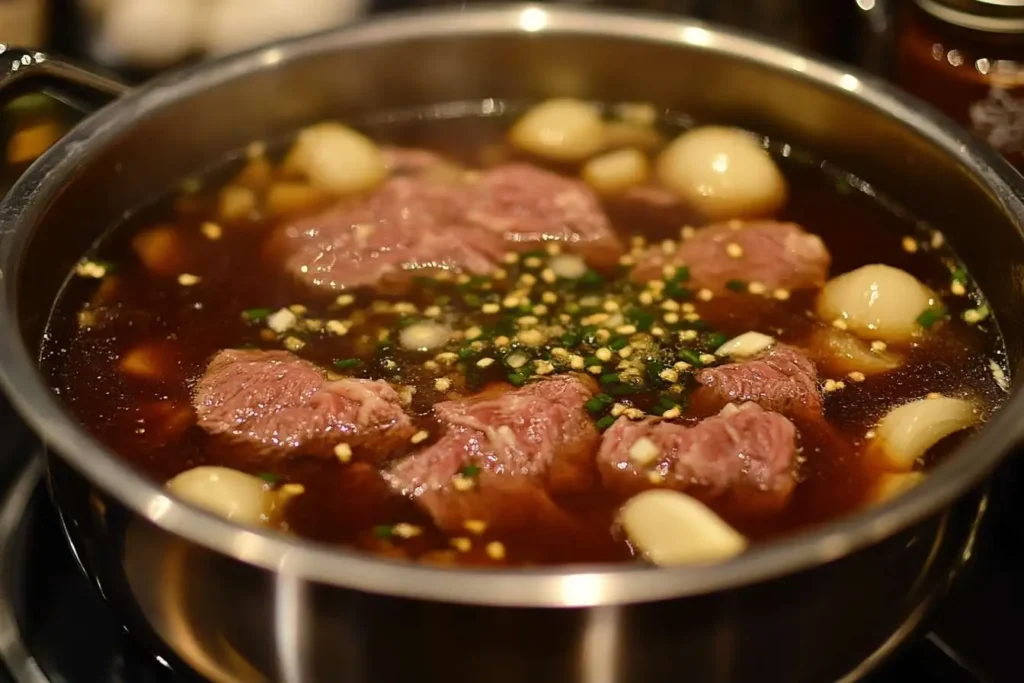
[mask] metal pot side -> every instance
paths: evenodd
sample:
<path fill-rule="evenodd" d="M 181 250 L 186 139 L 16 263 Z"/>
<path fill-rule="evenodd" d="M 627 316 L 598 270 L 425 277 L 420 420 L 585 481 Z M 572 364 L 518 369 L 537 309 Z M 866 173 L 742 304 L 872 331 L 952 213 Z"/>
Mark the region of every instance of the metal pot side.
<path fill-rule="evenodd" d="M 706 119 L 751 127 L 812 151 L 872 183 L 922 217 L 941 226 L 986 293 L 1006 337 L 1011 367 L 1020 361 L 1024 337 L 1009 323 L 1021 310 L 1024 207 L 1019 200 L 1020 177 L 1000 159 L 929 109 L 882 84 L 744 36 L 691 22 L 532 6 L 402 14 L 240 55 L 163 77 L 96 113 L 36 163 L 0 206 L 0 321 L 0 375 L 12 400 L 51 447 L 50 483 L 70 539 L 88 573 L 139 634 L 155 636 L 212 680 L 403 681 L 416 675 L 466 681 L 653 681 L 679 677 L 712 681 L 833 681 L 898 641 L 945 586 L 966 550 L 983 501 L 975 488 L 1019 437 L 1023 398 L 1016 392 L 994 419 L 914 491 L 892 503 L 753 551 L 723 565 L 664 571 L 619 566 L 520 571 L 444 570 L 386 561 L 226 523 L 174 500 L 87 436 L 40 379 L 34 358 L 64 275 L 97 237 L 154 193 L 254 139 L 274 138 L 318 118 L 356 118 L 380 110 L 491 98 L 520 100 L 562 95 L 617 101 L 649 101 Z"/>

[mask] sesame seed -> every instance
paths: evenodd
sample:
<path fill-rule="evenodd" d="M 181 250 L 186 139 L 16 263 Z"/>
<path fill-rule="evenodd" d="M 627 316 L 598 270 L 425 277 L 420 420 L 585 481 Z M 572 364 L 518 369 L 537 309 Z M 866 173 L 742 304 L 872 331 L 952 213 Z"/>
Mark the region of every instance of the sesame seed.
<path fill-rule="evenodd" d="M 477 338 L 482 335 L 482 331 L 480 327 L 475 326 L 470 328 L 465 331 L 465 338 L 468 340 L 472 340 Z"/>
<path fill-rule="evenodd" d="M 706 288 L 703 288 L 698 291 L 697 296 L 698 299 L 705 302 L 712 300 L 714 295 L 712 291 Z"/>
<path fill-rule="evenodd" d="M 215 241 L 221 239 L 223 232 L 221 226 L 215 223 L 207 221 L 202 223 L 200 229 L 203 235 L 208 239 Z"/>
<path fill-rule="evenodd" d="M 954 280 L 951 285 L 950 289 L 951 293 L 957 296 L 962 296 L 967 292 L 964 286 L 959 280 Z"/>
<path fill-rule="evenodd" d="M 336 457 L 343 463 L 347 463 L 351 460 L 353 452 L 349 444 L 345 443 L 339 443 L 333 449 Z"/>
<path fill-rule="evenodd" d="M 647 283 L 646 287 L 656 294 L 660 292 L 664 289 L 666 285 L 664 281 L 660 279 L 653 279 Z"/>
<path fill-rule="evenodd" d="M 918 243 L 913 238 L 909 236 L 903 237 L 901 242 L 903 250 L 909 253 L 916 253 L 919 247 Z"/>
<path fill-rule="evenodd" d="M 790 299 L 790 292 L 787 290 L 782 288 L 778 288 L 773 291 L 773 296 L 776 300 L 783 301 Z"/>
<path fill-rule="evenodd" d="M 495 280 L 506 280 L 508 273 L 504 268 L 498 268 L 491 272 L 491 278 Z"/>
<path fill-rule="evenodd" d="M 637 248 L 641 248 L 645 247 L 647 242 L 645 237 L 641 235 L 635 235 L 630 237 L 630 242 L 631 246 Z"/>
<path fill-rule="evenodd" d="M 200 277 L 193 274 L 185 273 L 181 273 L 177 279 L 179 284 L 183 286 L 192 286 L 199 283 L 202 279 Z"/>
<path fill-rule="evenodd" d="M 670 325 L 678 323 L 680 318 L 678 314 L 673 312 L 669 312 L 664 314 L 663 319 L 665 323 Z"/>
<path fill-rule="evenodd" d="M 451 379 L 444 377 L 437 379 L 434 385 L 436 390 L 441 392 L 447 391 L 451 388 L 452 384 Z"/>
<path fill-rule="evenodd" d="M 672 383 L 676 382 L 678 379 L 678 372 L 672 369 L 668 369 L 666 368 L 659 373 L 659 377 L 663 380 Z"/>
<path fill-rule="evenodd" d="M 624 254 L 619 258 L 618 263 L 623 266 L 628 267 L 635 265 L 636 261 L 634 257 L 629 254 Z"/>
<path fill-rule="evenodd" d="M 576 370 L 580 370 L 584 369 L 585 365 L 585 360 L 582 356 L 573 354 L 569 357 L 570 368 Z"/>
<path fill-rule="evenodd" d="M 593 365 L 588 367 L 587 368 L 587 372 L 594 375 L 598 375 L 602 374 L 603 370 L 602 366 L 598 365 Z"/>
<path fill-rule="evenodd" d="M 505 254 L 503 258 L 503 262 L 507 264 L 516 264 L 519 260 L 519 255 L 515 253 L 510 252 Z"/>
<path fill-rule="evenodd" d="M 945 241 L 944 235 L 941 232 L 937 231 L 933 231 L 930 242 L 932 249 L 938 249 L 944 245 Z"/>
<path fill-rule="evenodd" d="M 669 419 L 673 419 L 678 417 L 682 414 L 678 406 L 676 406 L 667 410 L 662 413 L 662 417 Z"/>
<path fill-rule="evenodd" d="M 552 373 L 554 370 L 554 366 L 549 361 L 539 360 L 535 362 L 535 370 L 536 374 L 541 375 L 546 375 Z"/>
<path fill-rule="evenodd" d="M 486 345 L 484 341 L 480 340 L 476 340 L 470 344 L 470 348 L 475 351 L 482 351 Z"/>
<path fill-rule="evenodd" d="M 520 298 L 513 296 L 508 296 L 502 301 L 502 305 L 506 308 L 517 308 L 520 304 Z"/>
<path fill-rule="evenodd" d="M 467 477 L 459 474 L 452 478 L 453 487 L 460 492 L 465 492 L 471 490 L 475 487 L 475 482 L 473 478 Z"/>
<path fill-rule="evenodd" d="M 658 485 L 664 483 L 664 476 L 660 473 L 656 471 L 651 471 L 647 473 L 648 481 L 653 484 Z"/>
<path fill-rule="evenodd" d="M 304 341 L 295 337 L 287 337 L 284 341 L 284 345 L 287 350 L 294 352 L 301 350 L 306 344 Z"/>
<path fill-rule="evenodd" d="M 493 340 L 494 345 L 500 348 L 508 346 L 511 342 L 510 338 L 504 335 L 500 335 Z"/>
<path fill-rule="evenodd" d="M 540 268 L 543 262 L 540 258 L 535 256 L 532 256 L 524 259 L 523 264 L 525 267 L 533 269 Z"/>
<path fill-rule="evenodd" d="M 665 335 L 665 330 L 661 327 L 657 326 L 653 326 L 650 331 L 651 335 L 654 337 L 659 338 Z"/>
<path fill-rule="evenodd" d="M 554 292 L 546 291 L 541 295 L 541 299 L 543 303 L 550 304 L 555 304 L 558 300 L 558 296 Z"/>
<path fill-rule="evenodd" d="M 493 314 L 498 313 L 501 309 L 500 305 L 496 303 L 490 302 L 491 303 L 486 303 L 481 306 L 481 311 L 486 314 Z"/>
<path fill-rule="evenodd" d="M 557 277 L 554 271 L 550 268 L 545 268 L 541 273 L 541 280 L 546 283 L 551 284 L 557 281 Z"/>
<path fill-rule="evenodd" d="M 411 538 L 422 534 L 422 529 L 419 527 L 405 522 L 396 524 L 392 528 L 392 535 L 405 539 Z"/>
<path fill-rule="evenodd" d="M 690 313 L 696 311 L 695 305 L 691 303 L 684 303 L 680 307 L 683 312 Z"/>
<path fill-rule="evenodd" d="M 595 351 L 595 355 L 600 361 L 606 362 L 610 360 L 612 356 L 611 350 L 606 347 L 601 347 Z"/>
<path fill-rule="evenodd" d="M 703 353 L 699 355 L 699 360 L 705 365 L 709 365 L 715 363 L 717 358 L 714 354 Z"/>
<path fill-rule="evenodd" d="M 429 433 L 425 430 L 418 430 L 410 439 L 411 443 L 416 444 L 421 443 L 429 437 Z"/>
<path fill-rule="evenodd" d="M 632 346 L 628 345 L 618 351 L 619 356 L 622 358 L 628 358 L 632 355 L 633 351 Z"/>
<path fill-rule="evenodd" d="M 442 270 L 435 275 L 435 280 L 442 282 L 448 282 L 452 280 L 453 276 L 451 272 L 447 270 Z"/>
<path fill-rule="evenodd" d="M 300 495 L 305 493 L 305 488 L 302 484 L 294 483 L 288 483 L 280 487 L 279 491 L 287 496 Z"/>
<path fill-rule="evenodd" d="M 347 334 L 350 328 L 348 324 L 338 320 L 328 320 L 326 323 L 326 328 L 330 334 L 338 336 L 343 336 Z"/>
<path fill-rule="evenodd" d="M 639 294 L 638 299 L 639 303 L 645 305 L 649 305 L 653 304 L 654 298 L 650 292 L 644 291 Z"/>
<path fill-rule="evenodd" d="M 670 311 L 677 311 L 680 309 L 680 305 L 676 301 L 672 300 L 666 300 L 662 302 L 661 307 L 663 310 Z"/>
<path fill-rule="evenodd" d="M 691 312 L 684 315 L 683 318 L 686 321 L 691 322 L 695 322 L 700 320 L 700 315 L 696 313 Z"/>
<path fill-rule="evenodd" d="M 518 369 L 524 366 L 528 361 L 527 356 L 521 353 L 513 353 L 507 357 L 506 362 L 509 367 L 513 369 Z"/>
<path fill-rule="evenodd" d="M 486 545 L 485 550 L 488 556 L 493 560 L 499 561 L 505 558 L 506 552 L 504 545 L 498 541 L 492 541 Z"/>
<path fill-rule="evenodd" d="M 661 244 L 661 249 L 664 254 L 673 254 L 677 250 L 678 244 L 673 240 L 665 239 Z"/>
<path fill-rule="evenodd" d="M 674 363 L 673 368 L 677 373 L 684 372 L 692 367 L 691 365 L 687 363 L 682 361 L 677 361 L 679 362 Z"/>
<path fill-rule="evenodd" d="M 657 459 L 661 452 L 659 447 L 648 437 L 641 437 L 629 448 L 629 458 L 635 464 L 641 467 L 649 465 Z"/>
<path fill-rule="evenodd" d="M 487 368 L 495 362 L 494 358 L 486 357 L 477 361 L 476 366 L 482 368 Z"/>
<path fill-rule="evenodd" d="M 679 336 L 682 341 L 691 341 L 697 338 L 698 334 L 697 330 L 684 330 L 680 332 Z"/>
<path fill-rule="evenodd" d="M 459 284 L 467 284 L 471 281 L 471 277 L 467 274 L 463 273 L 464 274 L 459 274 L 456 278 L 456 282 Z"/>
<path fill-rule="evenodd" d="M 885 342 L 879 340 L 871 341 L 870 347 L 873 351 L 878 352 L 886 351 L 887 345 Z"/>
<path fill-rule="evenodd" d="M 743 248 L 739 244 L 734 242 L 731 242 L 726 245 L 725 250 L 727 255 L 731 258 L 738 259 L 743 256 Z"/>
<path fill-rule="evenodd" d="M 519 283 L 526 287 L 531 287 L 535 284 L 537 280 L 535 276 L 529 273 L 525 273 L 519 277 Z"/>
<path fill-rule="evenodd" d="M 562 252 L 562 248 L 560 244 L 554 242 L 546 244 L 545 249 L 546 253 L 550 255 L 557 255 Z"/>
<path fill-rule="evenodd" d="M 486 521 L 472 519 L 463 521 L 463 527 L 472 533 L 478 535 L 480 535 L 484 533 L 487 527 Z"/>
<path fill-rule="evenodd" d="M 619 311 L 620 307 L 616 301 L 612 300 L 607 300 L 602 304 L 602 308 L 609 313 L 613 313 Z"/>
<path fill-rule="evenodd" d="M 847 330 L 848 326 L 844 320 L 841 319 L 837 319 L 832 322 L 832 326 L 837 329 L 842 330 Z"/>
<path fill-rule="evenodd" d="M 472 545 L 470 539 L 463 537 L 450 538 L 450 544 L 457 550 L 464 553 L 471 551 Z"/>
<path fill-rule="evenodd" d="M 631 324 L 627 324 L 625 325 L 621 325 L 615 329 L 618 334 L 629 335 L 636 334 L 637 330 L 635 326 Z"/>
<path fill-rule="evenodd" d="M 544 334 L 538 330 L 534 329 L 520 331 L 517 335 L 517 339 L 522 343 L 529 346 L 540 346 L 547 340 Z"/>
<path fill-rule="evenodd" d="M 437 371 L 440 368 L 437 362 L 433 360 L 428 360 L 423 363 L 423 368 L 431 372 Z"/>
<path fill-rule="evenodd" d="M 77 264 L 75 270 L 76 274 L 82 277 L 95 278 L 97 279 L 102 278 L 106 275 L 107 271 L 106 267 L 104 265 L 91 261 L 86 260 Z"/>
<path fill-rule="evenodd" d="M 859 371 L 853 371 L 848 374 L 849 380 L 856 382 L 863 382 L 866 378 L 865 374 Z"/>
<path fill-rule="evenodd" d="M 696 229 L 692 226 L 686 225 L 681 228 L 680 233 L 682 239 L 685 240 L 692 238 L 696 233 Z"/>
<path fill-rule="evenodd" d="M 532 312 L 536 315 L 546 315 L 548 312 L 548 307 L 543 304 L 539 304 L 533 307 Z"/>
<path fill-rule="evenodd" d="M 755 281 L 753 281 L 748 284 L 748 293 L 755 295 L 762 295 L 767 291 L 767 287 L 762 283 Z"/>
<path fill-rule="evenodd" d="M 664 278 L 668 279 L 672 279 L 676 274 L 676 267 L 670 264 L 664 264 L 662 267 L 662 274 Z"/>

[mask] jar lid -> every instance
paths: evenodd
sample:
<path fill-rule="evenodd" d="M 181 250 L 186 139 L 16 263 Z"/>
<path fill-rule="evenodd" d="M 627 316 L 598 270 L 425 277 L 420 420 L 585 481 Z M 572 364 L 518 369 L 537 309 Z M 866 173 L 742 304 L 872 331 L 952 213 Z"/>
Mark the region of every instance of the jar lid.
<path fill-rule="evenodd" d="M 916 4 L 924 11 L 940 20 L 962 27 L 981 31 L 1003 33 L 1024 33 L 1024 0 L 915 0 Z"/>

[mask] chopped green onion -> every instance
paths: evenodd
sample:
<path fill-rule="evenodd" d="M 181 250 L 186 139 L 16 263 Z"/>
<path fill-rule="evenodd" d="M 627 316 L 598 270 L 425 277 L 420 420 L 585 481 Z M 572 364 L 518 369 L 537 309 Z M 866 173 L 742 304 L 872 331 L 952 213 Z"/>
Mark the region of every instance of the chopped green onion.
<path fill-rule="evenodd" d="M 361 364 L 361 360 L 356 358 L 350 358 L 346 359 L 342 359 L 334 361 L 333 364 L 335 368 L 343 370 L 355 368 Z"/>
<path fill-rule="evenodd" d="M 616 373 L 608 373 L 600 376 L 600 384 L 604 386 L 611 386 L 616 385 L 620 383 L 620 376 Z"/>
<path fill-rule="evenodd" d="M 377 538 L 384 539 L 392 537 L 393 533 L 393 526 L 389 525 L 377 525 L 373 527 L 373 535 Z"/>
<path fill-rule="evenodd" d="M 481 297 L 472 293 L 468 293 L 463 295 L 463 300 L 466 305 L 473 308 L 479 308 L 482 303 Z"/>
<path fill-rule="evenodd" d="M 604 281 L 600 274 L 593 270 L 587 270 L 576 282 L 580 287 L 589 288 L 595 288 L 601 286 Z"/>
<path fill-rule="evenodd" d="M 688 281 L 690 277 L 690 272 L 688 266 L 681 265 L 676 267 L 676 271 L 671 280 L 677 282 L 681 282 Z"/>
<path fill-rule="evenodd" d="M 577 346 L 581 342 L 582 335 L 577 332 L 567 332 L 561 336 L 562 345 L 569 348 Z"/>
<path fill-rule="evenodd" d="M 617 418 L 611 415 L 607 415 L 596 422 L 596 426 L 598 430 L 603 431 L 608 428 L 612 426 L 615 422 Z"/>
<path fill-rule="evenodd" d="M 467 359 L 474 355 L 476 351 L 470 347 L 464 347 L 458 351 L 458 356 L 462 359 Z"/>
<path fill-rule="evenodd" d="M 274 473 L 268 472 L 260 472 L 257 476 L 265 482 L 271 485 L 275 485 L 279 481 L 280 477 Z"/>
<path fill-rule="evenodd" d="M 927 330 L 945 315 L 945 308 L 941 307 L 932 307 L 925 310 L 917 317 L 916 321 L 919 326 Z"/>
<path fill-rule="evenodd" d="M 952 272 L 952 279 L 962 284 L 967 284 L 968 278 L 966 271 L 962 268 L 957 267 Z"/>
<path fill-rule="evenodd" d="M 602 393 L 594 396 L 585 403 L 585 406 L 588 411 L 593 414 L 600 413 L 614 403 L 614 399 L 610 396 Z"/>
<path fill-rule="evenodd" d="M 735 292 L 743 292 L 747 290 L 747 285 L 743 281 L 734 279 L 726 282 L 725 286 L 728 289 Z"/>
<path fill-rule="evenodd" d="M 480 473 L 481 469 L 479 466 L 473 465 L 468 465 L 463 467 L 459 472 L 462 476 L 468 478 L 472 478 L 476 476 Z"/>
<path fill-rule="evenodd" d="M 520 373 L 510 373 L 506 378 L 508 382 L 514 386 L 520 387 L 524 385 L 526 381 L 526 376 Z"/>
<path fill-rule="evenodd" d="M 609 347 L 613 350 L 617 351 L 623 348 L 629 344 L 628 340 L 624 337 L 617 337 L 609 342 Z"/>
<path fill-rule="evenodd" d="M 707 347 L 714 350 L 720 347 L 728 341 L 728 337 L 724 334 L 717 332 L 707 335 L 706 342 Z"/>
<path fill-rule="evenodd" d="M 599 366 L 604 363 L 600 359 L 593 355 L 585 357 L 584 364 L 587 367 L 595 366 Z"/>
<path fill-rule="evenodd" d="M 696 350 L 685 348 L 679 350 L 678 353 L 680 359 L 698 368 L 703 367 L 703 363 L 700 359 L 700 355 Z"/>
<path fill-rule="evenodd" d="M 261 321 L 267 318 L 272 313 L 271 309 L 260 307 L 258 308 L 254 308 L 248 309 L 243 312 L 243 318 L 248 321 L 253 322 Z"/>
<path fill-rule="evenodd" d="M 692 298 L 694 292 L 690 289 L 682 286 L 674 281 L 670 281 L 665 285 L 664 292 L 669 298 L 686 300 Z"/>
<path fill-rule="evenodd" d="M 632 322 L 636 326 L 637 330 L 645 332 L 650 330 L 656 319 L 655 315 L 649 312 L 639 308 L 631 308 L 625 312 L 625 317 Z"/>

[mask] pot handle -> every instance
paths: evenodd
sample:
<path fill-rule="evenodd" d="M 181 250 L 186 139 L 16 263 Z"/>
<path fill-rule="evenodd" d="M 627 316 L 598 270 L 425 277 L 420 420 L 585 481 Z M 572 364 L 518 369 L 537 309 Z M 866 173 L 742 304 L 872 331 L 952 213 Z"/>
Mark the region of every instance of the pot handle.
<path fill-rule="evenodd" d="M 39 51 L 10 46 L 0 42 L 0 101 L 6 102 L 20 95 L 41 91 L 83 112 L 92 112 L 129 91 L 129 86 L 117 80 Z"/>

